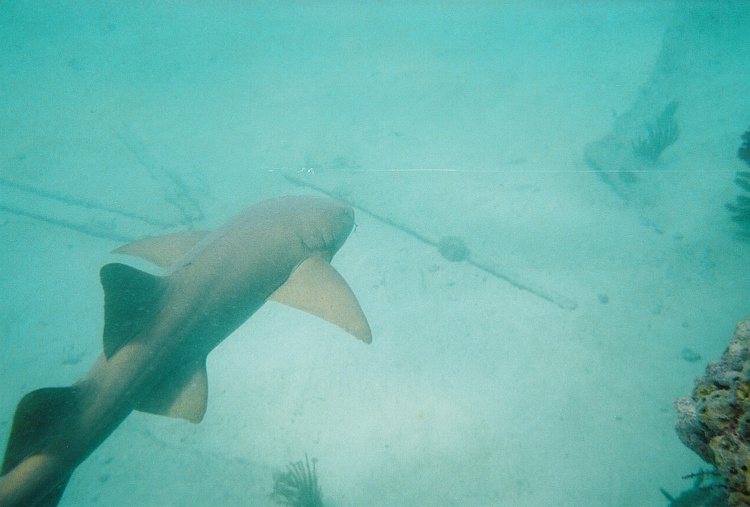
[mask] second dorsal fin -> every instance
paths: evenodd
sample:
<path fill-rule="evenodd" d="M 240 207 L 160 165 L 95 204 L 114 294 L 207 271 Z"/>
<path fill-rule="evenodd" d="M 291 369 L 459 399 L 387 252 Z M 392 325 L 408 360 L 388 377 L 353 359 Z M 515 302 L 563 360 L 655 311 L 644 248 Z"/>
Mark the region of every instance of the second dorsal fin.
<path fill-rule="evenodd" d="M 70 387 L 38 389 L 24 396 L 17 406 L 1 469 L 0 475 L 5 475 L 32 455 L 43 453 L 46 447 L 61 437 L 68 425 L 77 423 L 81 415 L 82 405 L 82 391 L 75 386 Z M 33 505 L 52 507 L 57 505 L 67 484 L 70 475 L 66 475 L 42 498 Z"/>

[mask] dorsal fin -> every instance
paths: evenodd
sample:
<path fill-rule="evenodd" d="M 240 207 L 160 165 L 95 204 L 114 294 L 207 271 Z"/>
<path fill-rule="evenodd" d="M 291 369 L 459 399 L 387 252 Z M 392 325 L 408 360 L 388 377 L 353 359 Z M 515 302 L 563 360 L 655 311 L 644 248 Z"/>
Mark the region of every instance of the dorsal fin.
<path fill-rule="evenodd" d="M 112 251 L 112 253 L 134 256 L 142 258 L 158 266 L 165 268 L 173 264 L 188 251 L 209 234 L 209 231 L 186 231 L 142 239 L 122 246 Z"/>
<path fill-rule="evenodd" d="M 369 325 L 353 292 L 341 275 L 324 259 L 318 256 L 312 256 L 305 260 L 293 271 L 288 280 L 271 295 L 269 299 L 307 312 L 335 324 L 362 341 L 369 344 L 372 340 L 371 331 Z"/>
<path fill-rule="evenodd" d="M 170 374 L 145 397 L 136 408 L 138 411 L 184 419 L 194 423 L 200 423 L 206 411 L 208 391 L 205 358 L 202 361 L 185 366 Z"/>
<path fill-rule="evenodd" d="M 111 357 L 125 344 L 147 326 L 158 310 L 158 304 L 164 289 L 163 278 L 158 276 L 147 273 L 127 265 L 116 263 L 111 263 L 102 267 L 100 273 L 101 282 L 104 290 L 104 326 L 103 341 L 104 353 L 107 358 Z"/>

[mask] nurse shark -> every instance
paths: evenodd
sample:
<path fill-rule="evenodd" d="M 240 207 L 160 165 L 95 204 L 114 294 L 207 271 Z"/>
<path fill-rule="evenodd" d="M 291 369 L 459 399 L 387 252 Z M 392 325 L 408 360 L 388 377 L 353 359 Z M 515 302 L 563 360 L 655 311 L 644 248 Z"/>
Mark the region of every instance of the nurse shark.
<path fill-rule="evenodd" d="M 0 473 L 0 506 L 57 506 L 72 473 L 134 410 L 180 418 L 196 423 L 203 419 L 207 402 L 206 356 L 269 299 L 306 311 L 333 323 L 367 344 L 372 338 L 369 325 L 351 289 L 329 263 L 354 227 L 354 212 L 349 206 L 331 199 L 311 196 L 288 196 L 264 201 L 249 208 L 212 233 L 193 231 L 145 239 L 118 248 L 113 252 L 143 258 L 164 270 L 157 276 L 118 262 L 102 266 L 100 276 L 104 292 L 103 354 L 85 377 L 71 386 L 38 389 L 24 396 L 18 403 Z"/>

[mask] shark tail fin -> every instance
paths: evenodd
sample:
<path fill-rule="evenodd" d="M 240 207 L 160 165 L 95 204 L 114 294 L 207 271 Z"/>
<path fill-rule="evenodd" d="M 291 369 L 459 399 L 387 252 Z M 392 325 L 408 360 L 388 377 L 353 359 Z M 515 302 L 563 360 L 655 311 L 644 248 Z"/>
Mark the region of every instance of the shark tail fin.
<path fill-rule="evenodd" d="M 33 391 L 24 396 L 17 406 L 1 469 L 0 476 L 4 476 L 30 457 L 41 452 L 58 438 L 62 429 L 66 427 L 76 418 L 81 406 L 81 391 L 77 386 L 57 388 L 45 388 Z M 67 475 L 60 480 L 43 499 L 39 500 L 35 505 L 50 507 L 57 505 L 71 475 Z"/>

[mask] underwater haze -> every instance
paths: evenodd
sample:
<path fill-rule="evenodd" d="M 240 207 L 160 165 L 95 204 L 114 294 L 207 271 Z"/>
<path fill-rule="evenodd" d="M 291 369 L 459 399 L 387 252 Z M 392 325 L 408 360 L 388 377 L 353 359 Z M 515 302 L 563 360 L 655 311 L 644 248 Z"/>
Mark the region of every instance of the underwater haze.
<path fill-rule="evenodd" d="M 750 123 L 750 12 L 746 1 L 350 2 L 161 1 L 7 0 L 0 3 L 0 321 L 0 441 L 7 442 L 18 401 L 35 388 L 71 385 L 86 375 L 102 353 L 103 295 L 98 270 L 109 262 L 131 262 L 110 252 L 127 242 L 179 231 L 215 229 L 248 206 L 270 197 L 307 194 L 337 198 L 354 207 L 356 227 L 331 263 L 353 289 L 372 330 L 368 346 L 322 319 L 270 301 L 208 356 L 208 406 L 201 424 L 135 411 L 75 470 L 60 500 L 60 506 L 271 506 L 284 499 L 274 492 L 284 471 L 314 472 L 325 506 L 664 506 L 694 484 L 687 476 L 709 466 L 681 442 L 674 429 L 674 398 L 691 394 L 695 378 L 725 350 L 737 322 L 750 316 L 750 214 L 734 209 L 750 196 L 750 174 L 738 152 Z"/>

